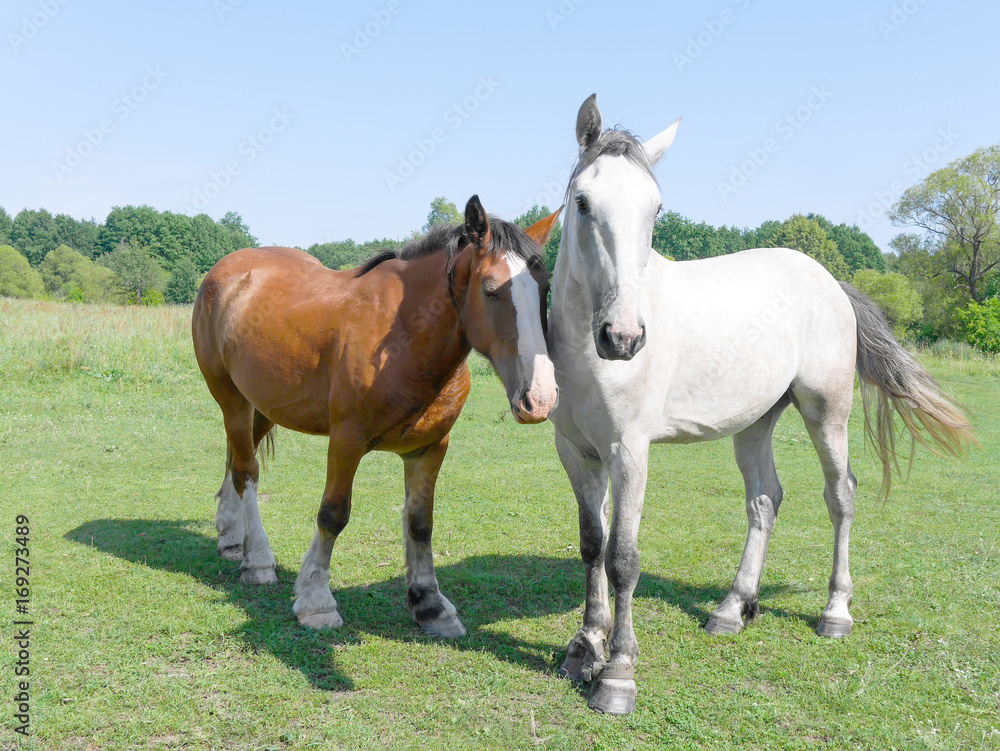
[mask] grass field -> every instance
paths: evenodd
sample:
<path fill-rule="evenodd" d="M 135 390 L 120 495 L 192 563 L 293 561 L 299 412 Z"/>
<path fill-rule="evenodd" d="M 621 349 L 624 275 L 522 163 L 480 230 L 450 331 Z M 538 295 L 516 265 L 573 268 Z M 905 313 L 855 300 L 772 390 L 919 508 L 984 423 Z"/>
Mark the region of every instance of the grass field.
<path fill-rule="evenodd" d="M 554 675 L 582 614 L 583 586 L 574 501 L 552 445 L 552 427 L 514 425 L 499 382 L 476 360 L 471 400 L 456 427 L 438 487 L 434 538 L 439 580 L 469 629 L 468 637 L 446 643 L 421 634 L 405 608 L 399 511 L 402 500 L 401 462 L 392 455 L 370 454 L 358 474 L 352 519 L 333 552 L 332 582 L 346 625 L 338 631 L 311 632 L 299 627 L 291 611 L 294 579 L 311 535 L 324 476 L 324 441 L 279 430 L 276 456 L 261 479 L 261 514 L 277 559 L 279 585 L 257 589 L 239 583 L 238 565 L 217 557 L 213 519 L 224 454 L 221 415 L 201 381 L 190 350 L 187 308 L 143 309 L 0 301 L 0 529 L 4 543 L 1 581 L 13 582 L 16 514 L 30 518 L 31 738 L 14 734 L 14 650 L 3 648 L 0 747 L 35 749 L 545 748 L 550 749 L 1000 749 L 1000 366 L 986 360 L 923 359 L 930 371 L 972 412 L 982 446 L 961 463 L 919 452 L 909 481 L 897 483 L 889 502 L 877 500 L 878 462 L 864 449 L 856 410 L 851 449 L 860 486 L 852 544 L 855 630 L 846 641 L 821 640 L 812 633 L 825 600 L 833 547 L 816 456 L 794 409 L 778 425 L 775 454 L 786 493 L 764 573 L 760 618 L 735 638 L 709 638 L 701 628 L 730 585 L 747 531 L 742 486 L 728 441 L 687 447 L 654 447 L 640 543 L 643 571 L 633 608 L 640 649 L 638 710 L 624 719 L 597 715 L 586 709 L 586 689 Z M 14 586 L 6 584 L 2 603 L 3 643 L 13 642 Z"/>

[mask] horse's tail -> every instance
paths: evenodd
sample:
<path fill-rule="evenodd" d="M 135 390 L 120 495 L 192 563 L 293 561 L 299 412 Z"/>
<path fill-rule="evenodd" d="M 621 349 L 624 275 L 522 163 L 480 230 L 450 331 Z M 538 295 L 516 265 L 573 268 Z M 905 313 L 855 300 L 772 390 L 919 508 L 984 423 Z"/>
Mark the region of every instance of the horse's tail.
<path fill-rule="evenodd" d="M 856 365 L 862 393 L 866 438 L 878 453 L 883 469 L 882 497 L 887 498 L 890 490 L 892 470 L 900 472 L 896 449 L 896 427 L 892 411 L 897 413 L 911 436 L 910 462 L 912 467 L 914 441 L 918 441 L 938 456 L 943 452 L 959 458 L 962 454 L 966 443 L 978 444 L 972 432 L 971 424 L 960 406 L 946 394 L 927 371 L 916 362 L 894 337 L 878 305 L 867 296 L 848 283 L 842 282 L 842 287 L 851 301 L 857 321 L 857 348 Z M 873 425 L 871 411 L 873 400 L 876 406 Z"/>
<path fill-rule="evenodd" d="M 256 448 L 256 455 L 262 470 L 265 469 L 268 461 L 274 458 L 275 450 L 274 423 L 272 424 L 268 431 L 261 439 Z M 227 446 L 225 468 L 227 475 L 231 472 L 233 457 L 233 450 L 231 444 L 227 442 Z M 265 419 L 260 413 L 255 410 L 254 415 L 254 424 L 255 430 L 260 421 Z"/>

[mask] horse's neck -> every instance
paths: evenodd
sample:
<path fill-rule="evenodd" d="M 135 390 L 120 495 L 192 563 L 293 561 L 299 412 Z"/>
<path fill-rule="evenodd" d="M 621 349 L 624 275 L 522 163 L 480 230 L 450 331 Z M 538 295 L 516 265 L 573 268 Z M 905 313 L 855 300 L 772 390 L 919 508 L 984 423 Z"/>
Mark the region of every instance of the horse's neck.
<path fill-rule="evenodd" d="M 403 272 L 405 286 L 416 291 L 409 306 L 400 310 L 411 340 L 409 347 L 425 349 L 430 361 L 440 367 L 442 372 L 453 372 L 465 359 L 471 350 L 458 310 L 449 290 L 448 273 L 448 256 L 446 252 L 438 252 L 408 262 Z"/>

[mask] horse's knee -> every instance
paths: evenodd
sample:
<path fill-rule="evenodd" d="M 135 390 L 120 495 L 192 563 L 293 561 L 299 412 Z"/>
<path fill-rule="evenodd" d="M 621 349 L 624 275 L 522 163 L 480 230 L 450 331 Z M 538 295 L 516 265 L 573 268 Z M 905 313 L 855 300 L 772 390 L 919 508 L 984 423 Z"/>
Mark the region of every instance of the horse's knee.
<path fill-rule="evenodd" d="M 349 499 L 334 499 L 329 501 L 324 500 L 321 505 L 317 517 L 317 525 L 322 532 L 336 538 L 347 525 L 349 521 L 351 508 Z"/>
<path fill-rule="evenodd" d="M 746 509 L 750 527 L 770 533 L 773 529 L 776 517 L 781 501 L 781 491 L 779 486 L 776 494 L 772 488 L 773 495 L 765 493 L 747 499 Z"/>
<path fill-rule="evenodd" d="M 252 482 L 256 484 L 259 480 L 259 466 L 255 459 L 250 462 L 240 464 L 234 463 L 231 470 L 231 477 L 234 488 L 241 498 L 248 484 Z"/>
<path fill-rule="evenodd" d="M 640 569 L 638 547 L 634 544 L 617 544 L 613 538 L 609 544 L 608 553 L 606 557 L 605 566 L 609 582 L 616 592 L 633 589 L 639 577 Z"/>
<path fill-rule="evenodd" d="M 431 515 L 422 509 L 409 509 L 405 512 L 404 519 L 404 523 L 407 535 L 413 542 L 424 544 L 430 543 L 432 536 L 433 521 Z"/>
<path fill-rule="evenodd" d="M 601 527 L 597 525 L 586 523 L 581 518 L 580 533 L 580 547 L 581 557 L 585 564 L 589 565 L 593 565 L 601 556 L 604 544 L 604 533 Z"/>

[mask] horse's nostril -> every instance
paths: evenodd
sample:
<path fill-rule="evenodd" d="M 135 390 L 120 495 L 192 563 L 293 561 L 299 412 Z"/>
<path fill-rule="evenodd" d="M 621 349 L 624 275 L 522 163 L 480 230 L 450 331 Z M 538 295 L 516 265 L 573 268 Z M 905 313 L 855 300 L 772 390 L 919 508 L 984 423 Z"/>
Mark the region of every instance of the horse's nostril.
<path fill-rule="evenodd" d="M 606 323 L 602 325 L 599 334 L 599 342 L 602 348 L 606 349 L 606 350 L 611 348 L 610 329 L 610 323 Z"/>

